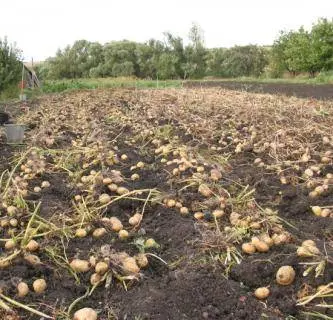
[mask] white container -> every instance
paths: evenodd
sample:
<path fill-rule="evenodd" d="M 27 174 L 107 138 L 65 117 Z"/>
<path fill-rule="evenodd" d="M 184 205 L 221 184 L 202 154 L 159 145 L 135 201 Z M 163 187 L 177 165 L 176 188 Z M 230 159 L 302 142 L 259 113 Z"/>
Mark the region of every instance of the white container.
<path fill-rule="evenodd" d="M 26 101 L 27 99 L 27 98 L 26 94 L 20 94 L 19 97 L 20 101 Z"/>
<path fill-rule="evenodd" d="M 5 133 L 8 145 L 9 144 L 20 144 L 23 142 L 24 136 L 25 127 L 24 125 L 16 124 L 5 124 L 4 126 L 5 130 Z"/>

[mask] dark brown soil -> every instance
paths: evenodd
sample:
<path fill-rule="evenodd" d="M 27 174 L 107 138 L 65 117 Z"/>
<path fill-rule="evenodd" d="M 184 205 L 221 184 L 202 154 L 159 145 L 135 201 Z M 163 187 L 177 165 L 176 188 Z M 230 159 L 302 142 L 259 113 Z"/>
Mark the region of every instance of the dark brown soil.
<path fill-rule="evenodd" d="M 286 84 L 282 83 L 266 83 L 248 82 L 226 81 L 188 81 L 184 82 L 184 86 L 192 88 L 201 87 L 220 87 L 226 89 L 240 91 L 253 92 L 257 93 L 280 94 L 290 96 L 294 96 L 302 98 L 307 98 L 322 99 L 326 100 L 333 99 L 333 85 L 320 85 L 300 84 L 290 83 Z"/>

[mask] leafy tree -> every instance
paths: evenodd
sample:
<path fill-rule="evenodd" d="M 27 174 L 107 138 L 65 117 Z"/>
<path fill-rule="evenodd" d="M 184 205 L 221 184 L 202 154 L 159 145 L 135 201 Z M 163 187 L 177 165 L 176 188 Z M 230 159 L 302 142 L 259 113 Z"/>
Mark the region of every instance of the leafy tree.
<path fill-rule="evenodd" d="M 18 82 L 20 78 L 22 68 L 21 59 L 21 50 L 17 49 L 15 45 L 9 44 L 7 37 L 2 40 L 0 38 L 0 91 L 4 90 L 11 85 Z"/>

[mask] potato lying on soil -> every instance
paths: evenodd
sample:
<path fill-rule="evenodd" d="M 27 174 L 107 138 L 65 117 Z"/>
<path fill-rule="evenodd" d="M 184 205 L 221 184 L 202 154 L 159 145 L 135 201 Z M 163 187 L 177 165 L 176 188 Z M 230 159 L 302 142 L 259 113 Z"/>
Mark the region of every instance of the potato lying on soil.
<path fill-rule="evenodd" d="M 38 279 L 33 282 L 33 288 L 36 293 L 42 293 L 46 290 L 47 286 L 47 284 L 45 280 L 43 279 Z"/>
<path fill-rule="evenodd" d="M 20 297 L 23 297 L 27 295 L 29 293 L 29 289 L 28 285 L 24 282 L 20 282 L 19 284 L 18 282 L 17 288 L 18 294 L 16 294 Z"/>
<path fill-rule="evenodd" d="M 294 281 L 296 274 L 294 269 L 290 266 L 283 266 L 279 268 L 276 274 L 276 280 L 278 284 L 286 286 L 286 285 L 290 285 Z"/>
<path fill-rule="evenodd" d="M 268 288 L 266 287 L 259 287 L 261 288 L 257 288 L 254 293 L 256 298 L 261 299 L 265 299 L 269 296 L 270 292 Z"/>
<path fill-rule="evenodd" d="M 87 260 L 75 259 L 70 263 L 70 265 L 71 269 L 76 272 L 81 273 L 88 272 L 90 269 L 90 265 L 88 261 Z"/>
<path fill-rule="evenodd" d="M 75 312 L 74 317 L 73 315 L 73 320 L 97 320 L 98 318 L 97 312 L 94 309 L 90 308 L 84 308 Z"/>

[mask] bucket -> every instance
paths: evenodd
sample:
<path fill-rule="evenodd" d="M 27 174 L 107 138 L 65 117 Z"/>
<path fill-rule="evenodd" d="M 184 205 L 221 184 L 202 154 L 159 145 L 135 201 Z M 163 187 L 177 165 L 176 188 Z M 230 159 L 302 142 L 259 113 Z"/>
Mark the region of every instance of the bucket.
<path fill-rule="evenodd" d="M 25 125 L 15 124 L 6 124 L 4 125 L 5 131 L 5 133 L 8 145 L 9 144 L 20 144 L 23 142 L 24 136 Z"/>

